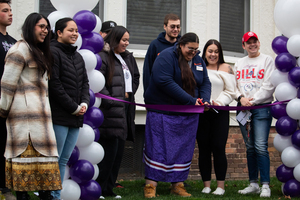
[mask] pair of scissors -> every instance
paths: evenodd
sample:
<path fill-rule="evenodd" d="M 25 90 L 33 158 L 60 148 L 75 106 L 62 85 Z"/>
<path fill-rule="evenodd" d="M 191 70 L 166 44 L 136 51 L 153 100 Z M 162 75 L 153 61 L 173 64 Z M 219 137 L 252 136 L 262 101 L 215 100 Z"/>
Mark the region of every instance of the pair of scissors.
<path fill-rule="evenodd" d="M 199 98 L 197 100 L 199 104 L 203 106 L 205 104 L 201 101 L 203 100 Z M 219 113 L 216 109 L 212 108 L 211 109 L 213 110 L 217 113 Z"/>

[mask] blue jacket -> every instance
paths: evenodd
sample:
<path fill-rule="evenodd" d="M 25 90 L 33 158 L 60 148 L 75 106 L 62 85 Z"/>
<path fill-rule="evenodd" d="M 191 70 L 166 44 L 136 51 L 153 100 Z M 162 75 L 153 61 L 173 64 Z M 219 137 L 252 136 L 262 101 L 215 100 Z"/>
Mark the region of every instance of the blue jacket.
<path fill-rule="evenodd" d="M 154 63 L 150 80 L 148 89 L 145 94 L 145 104 L 170 105 L 195 105 L 197 98 L 203 98 L 203 102 L 209 102 L 211 93 L 211 84 L 208 76 L 206 67 L 205 63 L 198 53 L 192 60 L 192 66 L 191 68 L 197 85 L 195 89 L 195 93 L 194 98 L 189 94 L 183 90 L 182 85 L 181 75 L 181 71 L 179 67 L 177 49 L 177 45 L 166 49 L 159 54 Z M 156 111 L 165 113 L 165 111 L 160 111 L 154 110 Z"/>
<path fill-rule="evenodd" d="M 147 51 L 144 62 L 143 71 L 143 77 L 144 95 L 149 85 L 149 84 L 151 73 L 153 65 L 154 62 L 159 53 L 165 49 L 173 46 L 175 44 L 170 42 L 165 39 L 166 32 L 163 32 L 158 35 L 157 39 L 153 40 L 150 44 Z M 180 35 L 178 35 L 177 40 L 177 42 L 180 37 Z"/>

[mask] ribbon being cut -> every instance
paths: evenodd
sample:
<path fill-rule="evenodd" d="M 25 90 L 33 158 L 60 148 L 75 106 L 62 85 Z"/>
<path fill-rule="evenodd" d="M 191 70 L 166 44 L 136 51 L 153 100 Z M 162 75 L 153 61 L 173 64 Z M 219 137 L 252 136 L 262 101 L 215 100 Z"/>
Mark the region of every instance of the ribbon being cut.
<path fill-rule="evenodd" d="M 100 98 L 112 100 L 131 104 L 134 104 L 138 106 L 159 110 L 174 112 L 191 113 L 203 113 L 204 111 L 205 106 L 187 105 L 156 105 L 133 103 L 115 98 L 113 97 L 107 96 L 100 93 L 95 93 L 95 96 Z M 291 100 L 288 100 L 284 101 L 280 101 L 270 104 L 266 104 L 258 106 L 242 107 L 244 106 L 220 106 L 206 105 L 207 107 L 220 110 L 246 110 L 257 109 L 272 106 L 289 102 Z"/>

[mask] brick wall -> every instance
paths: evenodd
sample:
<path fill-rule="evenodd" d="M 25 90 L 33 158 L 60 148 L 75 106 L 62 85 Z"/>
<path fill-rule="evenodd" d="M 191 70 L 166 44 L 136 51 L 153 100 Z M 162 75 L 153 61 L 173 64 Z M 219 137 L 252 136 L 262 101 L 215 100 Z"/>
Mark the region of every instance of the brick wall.
<path fill-rule="evenodd" d="M 248 171 L 247 166 L 246 151 L 244 142 L 239 127 L 230 127 L 228 139 L 226 147 L 226 151 L 228 164 L 226 180 L 239 180 L 248 179 Z M 279 152 L 274 148 L 273 141 L 277 133 L 273 126 L 270 131 L 269 142 L 269 148 L 268 148 L 270 156 L 270 177 L 276 176 L 276 169 L 282 164 Z M 194 179 L 198 180 L 202 178 L 199 172 L 198 165 L 198 148 L 196 143 L 196 146 L 193 159 L 192 164 L 189 175 L 189 179 Z M 212 171 L 212 179 L 215 179 L 215 175 Z"/>

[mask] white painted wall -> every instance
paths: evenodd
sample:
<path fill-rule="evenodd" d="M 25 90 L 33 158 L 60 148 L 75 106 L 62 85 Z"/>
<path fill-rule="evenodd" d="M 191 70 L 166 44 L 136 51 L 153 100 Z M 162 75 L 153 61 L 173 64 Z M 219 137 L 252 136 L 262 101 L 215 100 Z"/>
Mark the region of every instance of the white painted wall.
<path fill-rule="evenodd" d="M 187 0 L 187 21 L 181 23 L 186 23 L 187 32 L 194 32 L 200 37 L 200 49 L 202 49 L 207 40 L 214 38 L 215 39 L 219 39 L 219 0 Z M 250 12 L 251 30 L 258 34 L 261 45 L 261 52 L 270 55 L 275 59 L 275 55 L 272 50 L 271 45 L 273 39 L 280 34 L 275 25 L 273 17 L 274 8 L 277 0 L 251 0 L 251 10 Z M 33 12 L 38 12 L 39 0 L 12 0 L 13 18 L 13 24 L 8 29 L 9 34 L 17 39 L 21 39 L 21 27 L 27 15 Z M 127 0 L 104 0 L 104 16 L 102 21 L 111 20 L 115 21 L 118 24 L 126 27 L 126 10 Z M 139 103 L 144 103 L 143 98 L 143 88 L 142 81 L 143 63 L 146 52 L 145 50 L 128 49 L 128 50 L 134 52 L 139 68 L 141 74 L 140 85 L 136 95 L 136 101 Z M 142 107 L 137 107 L 136 124 L 145 124 L 145 109 Z M 234 64 L 238 58 L 225 56 L 225 61 L 231 64 Z M 231 125 L 236 125 L 235 121 L 231 119 Z M 234 112 L 230 118 L 234 119 Z"/>

